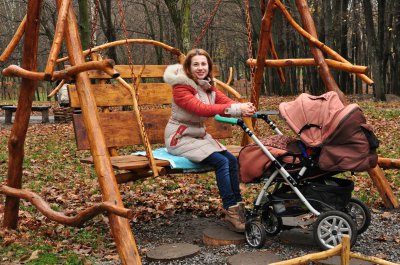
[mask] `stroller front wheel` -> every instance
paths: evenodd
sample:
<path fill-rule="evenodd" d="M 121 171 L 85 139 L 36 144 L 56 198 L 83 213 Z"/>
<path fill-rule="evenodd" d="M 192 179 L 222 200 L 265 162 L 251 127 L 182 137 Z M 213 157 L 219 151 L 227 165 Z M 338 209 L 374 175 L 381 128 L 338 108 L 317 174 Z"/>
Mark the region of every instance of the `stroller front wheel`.
<path fill-rule="evenodd" d="M 336 246 L 342 242 L 342 235 L 349 235 L 351 247 L 355 244 L 357 236 L 357 227 L 355 223 L 350 216 L 342 212 L 334 210 L 322 213 L 318 217 L 316 221 L 313 226 L 313 235 L 314 239 L 319 247 L 324 250 L 330 249 Z"/>
<path fill-rule="evenodd" d="M 282 219 L 281 217 L 276 215 L 273 209 L 269 208 L 271 207 L 267 207 L 263 210 L 262 215 L 262 223 L 268 236 L 273 236 L 278 234 L 282 229 Z"/>
<path fill-rule="evenodd" d="M 356 198 L 352 197 L 346 207 L 346 211 L 348 215 L 350 215 L 355 222 L 357 227 L 357 230 L 358 234 L 365 232 L 368 228 L 371 222 L 371 213 L 368 207 L 360 200 Z"/>
<path fill-rule="evenodd" d="M 247 222 L 246 221 L 245 229 L 245 233 L 246 241 L 251 247 L 256 248 L 260 248 L 264 246 L 266 239 L 266 233 L 264 227 L 258 221 L 252 220 Z"/>

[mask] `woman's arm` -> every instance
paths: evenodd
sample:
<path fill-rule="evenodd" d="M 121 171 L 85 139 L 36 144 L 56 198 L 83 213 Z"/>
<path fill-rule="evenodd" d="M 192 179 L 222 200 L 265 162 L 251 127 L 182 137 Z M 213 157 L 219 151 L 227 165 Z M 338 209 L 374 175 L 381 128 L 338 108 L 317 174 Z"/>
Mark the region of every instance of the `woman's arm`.
<path fill-rule="evenodd" d="M 173 97 L 176 104 L 187 111 L 196 115 L 204 117 L 210 117 L 219 114 L 223 115 L 225 113 L 225 109 L 230 108 L 232 103 L 236 103 L 224 95 L 228 100 L 224 99 L 220 99 L 220 103 L 214 104 L 205 104 L 195 97 L 195 94 L 198 92 L 193 88 L 186 85 L 178 85 L 173 88 Z"/>

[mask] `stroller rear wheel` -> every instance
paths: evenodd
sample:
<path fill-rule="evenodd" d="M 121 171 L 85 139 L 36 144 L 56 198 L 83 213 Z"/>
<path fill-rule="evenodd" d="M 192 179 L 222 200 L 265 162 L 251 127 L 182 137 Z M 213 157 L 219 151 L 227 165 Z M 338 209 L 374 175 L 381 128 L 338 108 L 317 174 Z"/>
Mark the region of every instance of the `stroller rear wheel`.
<path fill-rule="evenodd" d="M 260 248 L 264 246 L 266 239 L 266 233 L 264 227 L 258 221 L 252 220 L 247 222 L 246 221 L 245 229 L 245 233 L 246 241 L 251 247 L 256 248 Z"/>
<path fill-rule="evenodd" d="M 276 215 L 274 211 L 269 207 L 265 207 L 262 213 L 262 218 L 261 216 L 262 223 L 265 229 L 266 234 L 269 236 L 273 236 L 278 234 L 282 229 L 282 218 Z"/>
<path fill-rule="evenodd" d="M 368 228 L 370 224 L 371 220 L 371 213 L 368 207 L 360 200 L 352 197 L 346 207 L 346 213 L 355 221 L 357 228 L 357 233 L 360 234 L 366 231 Z"/>
<path fill-rule="evenodd" d="M 350 239 L 351 247 L 355 244 L 357 236 L 357 228 L 355 223 L 352 218 L 348 215 L 342 212 L 334 210 L 322 213 L 318 217 L 316 221 L 313 226 L 313 235 L 314 239 L 319 247 L 324 250 L 332 248 L 341 243 L 342 235 L 349 235 Z"/>

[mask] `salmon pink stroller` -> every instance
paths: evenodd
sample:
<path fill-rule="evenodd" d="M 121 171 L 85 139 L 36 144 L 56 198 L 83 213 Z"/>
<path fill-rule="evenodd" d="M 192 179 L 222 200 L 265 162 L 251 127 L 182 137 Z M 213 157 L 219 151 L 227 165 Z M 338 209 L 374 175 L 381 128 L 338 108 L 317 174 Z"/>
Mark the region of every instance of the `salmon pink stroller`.
<path fill-rule="evenodd" d="M 217 121 L 239 125 L 255 142 L 241 149 L 238 160 L 241 181 L 245 183 L 263 182 L 263 186 L 246 218 L 246 241 L 251 247 L 260 248 L 264 245 L 267 235 L 272 236 L 277 234 L 283 229 L 289 229 L 295 226 L 312 226 L 314 240 L 321 249 L 330 249 L 341 243 L 342 235 L 349 235 L 351 244 L 356 242 L 357 235 L 365 231 L 370 224 L 371 216 L 369 209 L 362 201 L 352 197 L 354 185 L 353 181 L 335 175 L 348 171 L 355 172 L 364 171 L 375 166 L 377 162 L 376 148 L 378 147 L 378 141 L 357 104 L 343 105 L 335 92 L 329 92 L 319 96 L 302 94 L 294 101 L 279 104 L 279 113 L 298 137 L 284 136 L 269 116 L 278 113 L 268 112 L 258 112 L 252 117 L 262 119 L 277 133 L 260 141 L 241 119 L 216 116 Z"/>

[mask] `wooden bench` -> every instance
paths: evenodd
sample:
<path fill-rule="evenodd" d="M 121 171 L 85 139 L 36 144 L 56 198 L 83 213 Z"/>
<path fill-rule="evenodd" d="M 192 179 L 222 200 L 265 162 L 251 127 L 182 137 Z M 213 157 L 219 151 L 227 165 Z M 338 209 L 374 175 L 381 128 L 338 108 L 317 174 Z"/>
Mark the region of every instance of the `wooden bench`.
<path fill-rule="evenodd" d="M 99 113 L 100 125 L 106 140 L 106 144 L 110 151 L 111 163 L 114 169 L 129 171 L 115 175 L 118 183 L 134 180 L 152 175 L 150 171 L 148 159 L 144 156 L 128 155 L 120 155 L 115 150 L 122 147 L 139 145 L 143 144 L 139 131 L 138 122 L 133 111 L 124 111 L 128 106 L 132 106 L 132 97 L 129 91 L 119 83 L 114 81 L 106 74 L 100 71 L 89 71 L 90 79 L 98 80 L 96 84 L 92 84 L 91 88 L 97 105 L 100 110 Z M 145 65 L 143 71 L 142 66 L 135 65 L 134 72 L 137 77 L 142 70 L 141 81 L 138 87 L 138 103 L 140 107 L 146 133 L 151 144 L 155 144 L 159 147 L 164 145 L 164 129 L 171 115 L 172 87 L 162 81 L 162 77 L 167 65 Z M 82 114 L 73 114 L 73 121 L 77 150 L 90 150 L 87 132 L 83 120 Z M 217 122 L 213 118 L 209 118 L 206 122 L 207 131 L 217 139 L 229 138 L 233 136 L 231 125 Z M 73 84 L 68 86 L 71 108 L 81 108 L 76 88 Z M 165 160 L 155 159 L 156 165 L 163 168 L 163 174 L 183 172 L 181 170 L 171 169 L 169 162 Z M 114 67 L 127 82 L 131 80 L 131 71 L 129 65 L 116 65 Z M 226 146 L 237 157 L 242 146 Z M 85 163 L 93 163 L 92 157 L 81 160 Z M 219 71 L 217 66 L 214 70 L 214 76 L 219 76 Z"/>
<path fill-rule="evenodd" d="M 42 116 L 42 123 L 49 123 L 49 112 L 50 106 L 32 106 L 31 110 L 41 112 Z M 7 105 L 1 107 L 5 112 L 5 124 L 11 124 L 12 122 L 12 114 L 17 111 L 17 106 L 13 106 Z"/>

